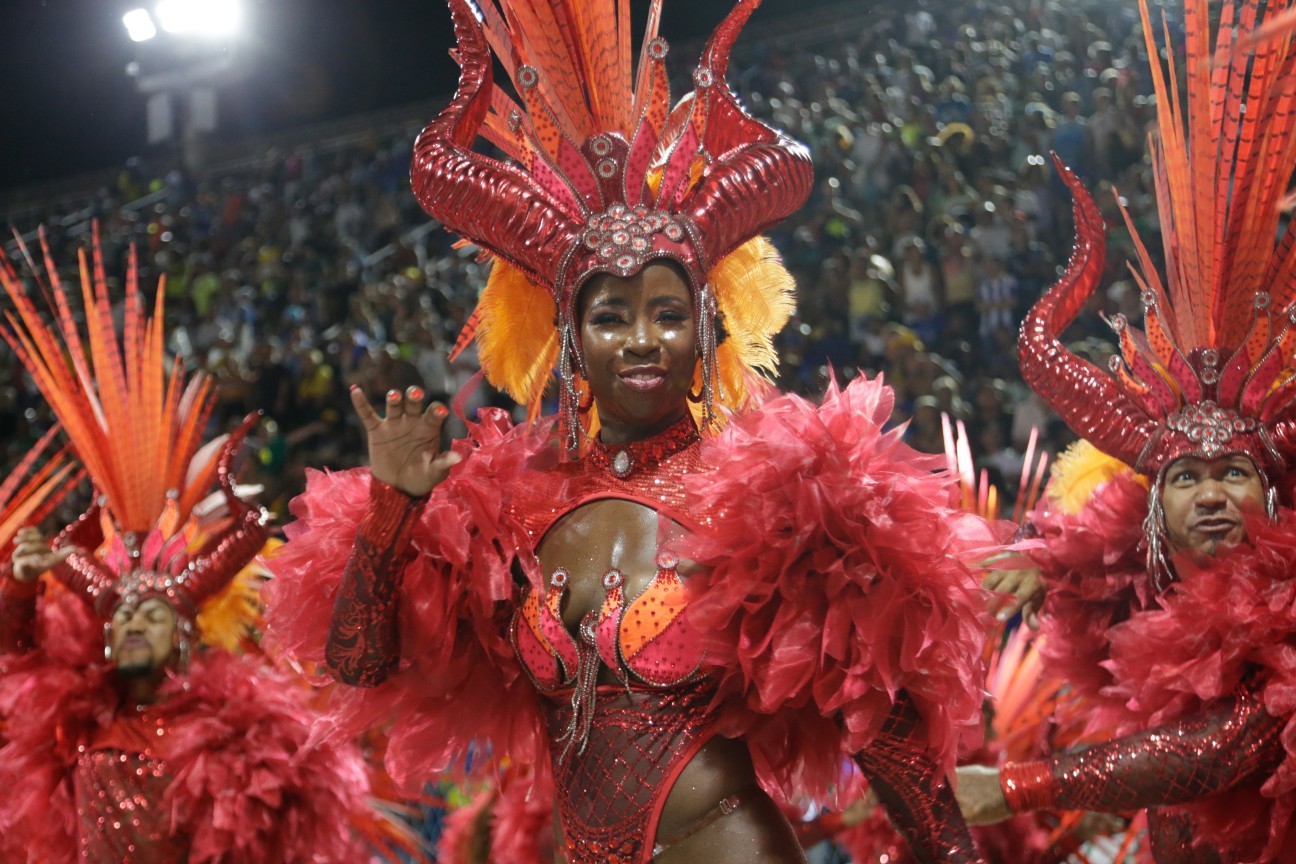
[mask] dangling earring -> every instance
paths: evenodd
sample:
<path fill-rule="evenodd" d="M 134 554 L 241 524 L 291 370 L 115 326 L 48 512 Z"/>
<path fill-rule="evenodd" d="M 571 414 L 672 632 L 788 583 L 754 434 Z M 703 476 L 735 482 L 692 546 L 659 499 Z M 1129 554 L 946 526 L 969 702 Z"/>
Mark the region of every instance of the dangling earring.
<path fill-rule="evenodd" d="M 1174 580 L 1173 572 L 1165 551 L 1167 532 L 1160 494 L 1164 478 L 1164 468 L 1157 476 L 1149 489 L 1148 513 L 1144 521 L 1143 528 L 1148 545 L 1146 560 L 1146 566 L 1154 587 L 1159 593 L 1165 591 Z"/>
<path fill-rule="evenodd" d="M 691 382 L 687 395 L 688 400 L 694 404 L 700 404 L 704 402 L 706 394 L 705 382 L 704 378 L 697 383 L 697 391 L 694 393 L 694 386 Z M 702 367 L 699 367 L 699 373 L 702 373 Z"/>
<path fill-rule="evenodd" d="M 112 628 L 110 622 L 105 622 L 103 626 L 104 652 L 104 656 L 105 662 L 111 662 L 112 657 L 111 636 Z"/>
<path fill-rule="evenodd" d="M 690 386 L 689 399 L 703 405 L 703 423 L 705 429 L 714 425 L 714 412 L 715 390 L 719 380 L 718 370 L 716 322 L 718 310 L 714 295 L 708 284 L 699 289 L 695 305 L 697 321 L 698 345 L 702 371 L 701 392 L 695 397 Z"/>
<path fill-rule="evenodd" d="M 1269 484 L 1265 494 L 1266 502 L 1266 507 L 1269 518 L 1273 520 L 1277 518 L 1278 504 L 1278 494 L 1277 489 L 1274 485 Z"/>
<path fill-rule="evenodd" d="M 177 652 L 177 670 L 183 672 L 188 670 L 191 659 L 191 646 L 192 628 L 188 621 L 176 614 L 175 645 Z"/>

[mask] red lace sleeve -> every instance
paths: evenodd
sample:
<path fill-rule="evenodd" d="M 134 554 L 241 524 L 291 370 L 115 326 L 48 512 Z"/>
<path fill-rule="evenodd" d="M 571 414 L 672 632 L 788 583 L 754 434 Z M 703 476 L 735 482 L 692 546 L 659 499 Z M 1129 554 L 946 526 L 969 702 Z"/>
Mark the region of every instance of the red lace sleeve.
<path fill-rule="evenodd" d="M 873 743 L 858 756 L 859 764 L 868 778 L 870 787 L 885 807 L 895 827 L 906 840 L 914 857 L 923 864 L 950 862 L 961 864 L 980 861 L 950 785 L 943 775 L 925 742 L 925 724 L 913 701 L 902 693 Z"/>
<path fill-rule="evenodd" d="M 35 628 L 36 602 L 39 586 L 39 581 L 21 582 L 12 576 L 12 564 L 6 561 L 0 568 L 0 654 L 23 654 L 35 648 Z"/>
<path fill-rule="evenodd" d="M 1246 694 L 1219 710 L 1197 714 L 1182 721 L 1121 738 L 1116 741 L 1064 753 L 1047 760 L 1006 765 L 1000 776 L 1006 801 L 1015 812 L 1042 809 L 1121 811 L 1182 803 L 1228 789 L 1247 776 L 1278 764 L 1284 755 L 1280 737 L 1285 722 L 1268 713 L 1253 695 Z"/>
<path fill-rule="evenodd" d="M 402 565 L 408 560 L 412 530 L 427 503 L 427 497 L 413 498 L 387 484 L 372 480 L 369 503 L 359 528 L 334 607 L 326 644 L 326 663 L 338 681 L 354 686 L 376 686 L 384 681 L 399 662 L 400 647 L 397 614 Z"/>

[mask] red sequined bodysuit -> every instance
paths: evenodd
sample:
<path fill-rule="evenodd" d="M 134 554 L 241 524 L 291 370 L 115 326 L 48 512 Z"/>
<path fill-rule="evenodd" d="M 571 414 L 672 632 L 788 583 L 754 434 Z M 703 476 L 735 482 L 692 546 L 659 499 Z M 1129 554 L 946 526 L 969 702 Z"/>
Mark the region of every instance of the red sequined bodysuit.
<path fill-rule="evenodd" d="M 1296 640 L 1296 572 L 1292 550 L 1296 513 L 1282 507 L 1273 521 L 1261 517 L 1248 522 L 1248 543 L 1225 546 L 1209 557 L 1185 554 L 1175 557 L 1177 578 L 1167 590 L 1157 591 L 1146 569 L 1141 542 L 1148 493 L 1132 477 L 1119 475 L 1097 489 L 1076 514 L 1042 510 L 1034 516 L 1044 542 L 1034 553 L 1051 592 L 1041 620 L 1051 674 L 1067 679 L 1080 697 L 1076 710 L 1089 732 L 1117 739 L 1059 754 L 1047 760 L 1005 766 L 1000 780 L 1011 809 L 1088 809 L 1119 813 L 1148 807 L 1153 856 L 1160 862 L 1296 861 L 1291 732 L 1292 653 Z"/>
<path fill-rule="evenodd" d="M 188 837 L 170 832 L 171 815 L 162 803 L 171 778 L 159 751 L 166 745 L 168 729 L 162 720 L 142 713 L 139 717 L 119 716 L 108 729 L 98 732 L 87 745 L 80 745 L 72 777 L 79 825 L 80 860 L 84 862 L 122 862 L 126 864 L 182 864 L 188 859 L 189 847 Z"/>
<path fill-rule="evenodd" d="M 516 594 L 509 632 L 516 656 L 541 695 L 567 854 L 573 864 L 612 862 L 639 864 L 653 859 L 659 818 L 673 784 L 695 754 L 715 735 L 724 710 L 715 698 L 715 684 L 703 670 L 702 644 L 686 618 L 687 591 L 672 554 L 658 553 L 655 576 L 637 596 L 626 597 L 625 577 L 614 568 L 603 576 L 603 601 L 583 617 L 574 635 L 560 615 L 570 576 L 563 566 L 552 569 L 545 585 L 526 584 Z M 518 548 L 531 555 L 559 519 L 589 502 L 608 499 L 636 501 L 688 530 L 704 523 L 709 515 L 689 512 L 681 478 L 707 469 L 700 457 L 697 433 L 688 419 L 660 436 L 616 451 L 597 448 L 580 461 L 552 462 L 510 485 L 505 504 L 518 526 Z M 334 608 L 326 655 L 337 677 L 348 684 L 377 685 L 397 666 L 399 647 L 397 620 L 401 575 L 409 554 L 407 545 L 423 504 L 375 480 Z M 922 720 L 904 698 L 860 762 L 922 862 L 977 860 L 948 788 L 934 770 L 921 742 Z M 609 669 L 620 684 L 599 686 L 599 673 Z"/>
<path fill-rule="evenodd" d="M 170 812 L 162 805 L 163 793 L 171 781 L 162 752 L 169 739 L 164 722 L 143 711 L 135 715 L 115 714 L 108 726 L 97 728 L 90 735 L 63 741 L 66 729 L 45 730 L 65 753 L 70 769 L 75 825 L 76 859 L 83 862 L 122 862 L 126 864 L 178 864 L 188 859 L 189 840 L 170 831 Z M 35 648 L 37 582 L 21 583 L 10 576 L 7 564 L 0 578 L 0 658 L 13 662 Z"/>

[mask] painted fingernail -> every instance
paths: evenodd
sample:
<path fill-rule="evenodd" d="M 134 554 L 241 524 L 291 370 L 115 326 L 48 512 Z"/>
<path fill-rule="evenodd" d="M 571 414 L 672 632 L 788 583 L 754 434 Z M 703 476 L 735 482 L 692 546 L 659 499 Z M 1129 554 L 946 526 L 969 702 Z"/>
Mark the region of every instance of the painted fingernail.
<path fill-rule="evenodd" d="M 412 400 L 422 400 L 424 397 L 424 393 L 422 389 L 416 386 L 409 388 L 409 395 Z"/>
<path fill-rule="evenodd" d="M 390 401 L 398 401 L 401 397 L 400 391 L 395 389 L 390 389 L 387 394 L 387 399 Z"/>
<path fill-rule="evenodd" d="M 359 390 L 360 388 L 358 384 L 352 384 L 349 388 L 350 392 L 355 392 Z"/>
<path fill-rule="evenodd" d="M 437 404 L 434 409 L 434 413 L 439 417 L 443 419 L 448 416 L 448 409 L 443 405 Z"/>

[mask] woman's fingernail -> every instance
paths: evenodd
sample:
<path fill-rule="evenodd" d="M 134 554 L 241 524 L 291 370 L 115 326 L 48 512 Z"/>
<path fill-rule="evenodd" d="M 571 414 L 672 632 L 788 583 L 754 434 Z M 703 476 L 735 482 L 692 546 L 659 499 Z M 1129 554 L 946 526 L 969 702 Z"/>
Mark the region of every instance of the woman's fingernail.
<path fill-rule="evenodd" d="M 412 400 L 422 400 L 424 397 L 424 393 L 422 389 L 416 386 L 409 389 L 409 395 Z"/>
<path fill-rule="evenodd" d="M 437 404 L 434 409 L 434 413 L 439 417 L 443 419 L 448 416 L 448 409 L 443 405 Z"/>
<path fill-rule="evenodd" d="M 394 389 L 390 389 L 387 394 L 387 399 L 390 401 L 399 401 L 400 397 L 400 391 Z"/>

